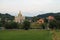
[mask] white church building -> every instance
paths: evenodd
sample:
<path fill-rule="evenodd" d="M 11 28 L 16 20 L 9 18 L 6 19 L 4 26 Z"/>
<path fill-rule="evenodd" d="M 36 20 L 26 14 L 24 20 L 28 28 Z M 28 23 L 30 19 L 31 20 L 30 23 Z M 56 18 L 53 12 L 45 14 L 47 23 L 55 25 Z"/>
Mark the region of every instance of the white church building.
<path fill-rule="evenodd" d="M 15 16 L 15 22 L 20 23 L 24 22 L 25 18 L 22 14 L 20 10 L 18 16 Z"/>

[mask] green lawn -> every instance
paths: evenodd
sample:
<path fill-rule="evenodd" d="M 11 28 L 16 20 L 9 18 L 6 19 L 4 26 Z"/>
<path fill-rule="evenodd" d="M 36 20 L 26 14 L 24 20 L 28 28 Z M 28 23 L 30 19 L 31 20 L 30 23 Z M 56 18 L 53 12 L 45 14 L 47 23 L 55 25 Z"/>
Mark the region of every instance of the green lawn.
<path fill-rule="evenodd" d="M 56 30 L 58 31 L 55 31 L 57 39 L 58 40 L 60 40 L 60 30 Z"/>
<path fill-rule="evenodd" d="M 0 40 L 52 40 L 52 33 L 51 35 L 50 31 L 42 30 L 0 30 Z"/>

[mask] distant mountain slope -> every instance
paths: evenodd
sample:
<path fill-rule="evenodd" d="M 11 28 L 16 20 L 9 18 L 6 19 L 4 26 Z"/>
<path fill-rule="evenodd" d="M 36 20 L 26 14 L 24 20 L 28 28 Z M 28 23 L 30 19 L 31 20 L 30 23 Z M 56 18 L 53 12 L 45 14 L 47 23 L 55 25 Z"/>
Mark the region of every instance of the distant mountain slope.
<path fill-rule="evenodd" d="M 60 20 L 60 13 L 46 13 L 44 14 L 43 14 L 35 16 L 35 17 L 40 18 L 45 18 L 49 16 L 55 16 L 56 19 Z M 4 14 L 0 13 L 0 18 L 4 19 L 13 20 L 14 20 L 14 16 L 11 15 L 7 13 Z M 34 18 L 32 17 L 26 17 L 26 19 L 31 20 Z"/>
<path fill-rule="evenodd" d="M 38 18 L 45 18 L 49 16 L 60 16 L 60 13 L 45 13 L 47 14 L 37 15 Z"/>
<path fill-rule="evenodd" d="M 7 13 L 5 14 L 0 13 L 0 18 L 2 19 L 13 20 L 14 20 L 14 16 L 11 15 Z"/>
<path fill-rule="evenodd" d="M 25 17 L 25 19 L 30 20 L 33 18 L 31 17 Z"/>
<path fill-rule="evenodd" d="M 60 13 L 46 13 L 44 14 L 43 14 L 35 16 L 35 17 L 40 18 L 45 18 L 49 16 L 53 16 L 57 19 L 60 20 Z M 26 17 L 26 19 L 31 20 L 34 18 L 32 17 Z"/>

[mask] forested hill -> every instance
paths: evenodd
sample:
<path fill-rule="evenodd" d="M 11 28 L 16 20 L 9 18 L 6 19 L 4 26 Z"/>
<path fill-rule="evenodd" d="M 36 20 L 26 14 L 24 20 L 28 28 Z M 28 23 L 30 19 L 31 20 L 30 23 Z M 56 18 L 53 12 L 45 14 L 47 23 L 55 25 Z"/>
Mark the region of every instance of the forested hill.
<path fill-rule="evenodd" d="M 39 15 L 32 17 L 26 17 L 26 19 L 31 20 L 35 20 L 33 18 L 37 19 L 41 18 L 45 18 L 49 16 L 53 16 L 58 20 L 60 20 L 60 13 L 47 13 Z"/>
<path fill-rule="evenodd" d="M 60 13 L 47 13 L 39 15 L 38 15 L 35 17 L 40 18 L 45 18 L 49 16 L 53 16 L 57 19 L 60 20 Z M 0 18 L 4 20 L 4 19 L 13 20 L 14 20 L 14 16 L 11 15 L 7 13 L 4 14 L 0 13 Z M 27 17 L 25 18 L 31 20 L 33 17 Z"/>
<path fill-rule="evenodd" d="M 37 15 L 38 18 L 45 18 L 49 16 L 60 16 L 60 13 L 45 13 L 47 14 Z"/>
<path fill-rule="evenodd" d="M 14 16 L 11 15 L 7 13 L 4 14 L 0 13 L 0 18 L 4 20 L 6 19 L 9 20 L 14 20 Z"/>

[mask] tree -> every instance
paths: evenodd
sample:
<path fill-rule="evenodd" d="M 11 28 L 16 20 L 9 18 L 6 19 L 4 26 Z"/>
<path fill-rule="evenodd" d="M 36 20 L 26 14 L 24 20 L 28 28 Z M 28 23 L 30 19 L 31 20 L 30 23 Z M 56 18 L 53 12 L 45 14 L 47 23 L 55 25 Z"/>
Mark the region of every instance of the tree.
<path fill-rule="evenodd" d="M 56 24 L 58 29 L 60 29 L 60 13 L 56 13 L 59 14 L 55 16 L 55 18 L 57 22 Z"/>
<path fill-rule="evenodd" d="M 56 20 L 60 20 L 60 15 L 56 15 L 55 18 Z"/>
<path fill-rule="evenodd" d="M 40 28 L 45 29 L 45 27 L 44 23 L 39 25 L 42 27 Z"/>
<path fill-rule="evenodd" d="M 60 21 L 57 20 L 56 26 L 57 24 L 57 29 L 60 29 Z"/>
<path fill-rule="evenodd" d="M 56 20 L 53 20 L 49 22 L 49 28 L 54 29 L 58 28 L 57 27 L 56 23 L 57 25 Z"/>
<path fill-rule="evenodd" d="M 30 28 L 30 22 L 26 20 L 23 22 L 23 27 L 26 31 L 27 30 Z"/>
<path fill-rule="evenodd" d="M 5 23 L 5 28 L 8 29 L 17 29 L 18 27 L 18 23 L 14 22 L 9 22 Z"/>
<path fill-rule="evenodd" d="M 37 17 L 33 17 L 32 20 L 34 22 L 35 22 L 40 18 Z"/>
<path fill-rule="evenodd" d="M 0 20 L 0 27 L 2 27 L 2 24 Z"/>
<path fill-rule="evenodd" d="M 6 22 L 4 16 L 1 20 L 1 24 L 3 28 L 4 27 Z"/>

